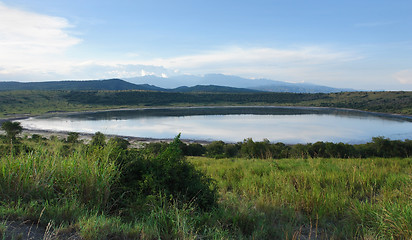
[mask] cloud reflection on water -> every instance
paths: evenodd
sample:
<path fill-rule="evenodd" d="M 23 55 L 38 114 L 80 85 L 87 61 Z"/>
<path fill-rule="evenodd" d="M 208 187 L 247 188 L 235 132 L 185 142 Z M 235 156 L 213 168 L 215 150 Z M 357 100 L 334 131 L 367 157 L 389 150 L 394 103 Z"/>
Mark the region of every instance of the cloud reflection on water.
<path fill-rule="evenodd" d="M 252 138 L 256 141 L 260 141 L 266 138 L 272 142 L 297 143 L 303 143 L 321 141 L 326 141 L 352 143 L 358 143 L 370 141 L 372 137 L 383 136 L 394 139 L 412 138 L 412 123 L 408 121 L 402 121 L 398 119 L 382 118 L 375 116 L 366 115 L 332 114 L 267 115 L 244 114 L 226 115 L 155 116 L 145 116 L 135 115 L 129 118 L 125 115 L 117 118 L 113 117 L 96 118 L 84 117 L 73 117 L 32 118 L 21 121 L 23 126 L 30 129 L 40 129 L 56 131 L 69 131 L 93 133 L 98 131 L 108 134 L 128 136 L 158 138 L 172 138 L 180 132 L 185 139 L 208 140 L 221 140 L 229 142 L 237 142 L 247 138 Z"/>

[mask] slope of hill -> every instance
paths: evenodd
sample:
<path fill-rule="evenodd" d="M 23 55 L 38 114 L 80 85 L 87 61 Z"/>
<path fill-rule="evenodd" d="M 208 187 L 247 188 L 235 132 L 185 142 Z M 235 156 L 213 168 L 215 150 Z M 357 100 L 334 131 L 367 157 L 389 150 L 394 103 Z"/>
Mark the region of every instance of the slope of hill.
<path fill-rule="evenodd" d="M 137 85 L 120 79 L 110 79 L 106 80 L 99 80 L 77 81 L 58 81 L 36 82 L 28 82 L 24 83 L 20 82 L 0 82 L 0 90 L 6 91 L 9 90 L 142 90 L 163 91 L 164 89 L 154 86 L 147 84 L 141 84 Z"/>
<path fill-rule="evenodd" d="M 191 87 L 183 86 L 171 89 L 161 88 L 153 85 L 145 84 L 135 84 L 119 79 L 110 79 L 108 80 L 100 80 L 78 81 L 59 81 L 37 82 L 24 83 L 18 82 L 0 82 L 0 90 L 4 91 L 15 90 L 70 90 L 74 91 L 107 90 L 141 90 L 152 91 L 175 92 L 222 92 L 227 93 L 231 92 L 235 93 L 237 92 L 241 93 L 248 92 L 260 92 L 259 90 L 255 90 L 243 88 L 238 88 L 210 85 L 199 85 Z"/>
<path fill-rule="evenodd" d="M 251 87 L 251 89 L 262 91 L 271 92 L 283 92 L 304 93 L 326 93 L 347 92 L 352 92 L 356 90 L 352 89 L 349 89 L 335 88 L 324 86 L 312 84 L 304 83 L 287 83 L 283 82 L 276 84 L 266 85 Z"/>

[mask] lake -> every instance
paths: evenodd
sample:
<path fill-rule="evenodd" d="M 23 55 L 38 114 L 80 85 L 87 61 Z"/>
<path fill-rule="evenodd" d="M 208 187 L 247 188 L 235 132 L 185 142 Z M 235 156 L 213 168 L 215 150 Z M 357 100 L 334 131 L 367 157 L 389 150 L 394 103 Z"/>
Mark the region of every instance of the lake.
<path fill-rule="evenodd" d="M 181 139 L 202 140 L 210 141 L 217 140 L 222 140 L 226 142 L 235 142 L 242 141 L 247 138 L 251 138 L 255 141 L 267 139 L 273 142 L 282 142 L 287 144 L 304 143 L 322 141 L 352 143 L 352 144 L 369 142 L 374 137 L 381 136 L 395 140 L 412 139 L 412 119 L 409 117 L 385 114 L 377 114 L 351 110 L 343 110 L 324 108 L 287 107 L 193 107 L 189 108 L 162 108 L 127 110 L 106 111 L 90 113 L 62 114 L 36 117 L 20 120 L 23 127 L 28 129 L 56 131 L 94 133 L 99 131 L 105 134 L 161 139 L 168 139 L 173 138 L 181 132 Z"/>

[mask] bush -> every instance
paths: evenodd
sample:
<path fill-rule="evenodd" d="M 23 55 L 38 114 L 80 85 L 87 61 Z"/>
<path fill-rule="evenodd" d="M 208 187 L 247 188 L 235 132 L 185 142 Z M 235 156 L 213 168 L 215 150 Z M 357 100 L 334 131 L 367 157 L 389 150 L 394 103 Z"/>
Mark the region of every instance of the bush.
<path fill-rule="evenodd" d="M 153 143 L 148 143 L 144 145 L 144 149 L 147 154 L 156 155 L 160 154 L 163 151 L 167 148 L 168 144 L 165 142 L 151 142 Z"/>
<path fill-rule="evenodd" d="M 264 159 L 265 158 L 273 158 L 273 154 L 271 150 L 271 146 L 270 141 L 266 139 L 262 142 L 255 142 L 250 138 L 248 138 L 243 141 L 241 149 L 242 153 L 245 157 L 252 158 L 260 158 Z"/>
<path fill-rule="evenodd" d="M 92 137 L 90 145 L 92 146 L 99 147 L 104 147 L 106 144 L 106 137 L 103 133 L 99 132 L 96 132 L 94 136 Z"/>
<path fill-rule="evenodd" d="M 143 155 L 133 151 L 128 155 L 128 160 L 121 169 L 120 189 L 119 196 L 124 204 L 135 204 L 137 200 L 145 202 L 155 197 L 164 194 L 184 203 L 190 202 L 198 206 L 202 209 L 209 209 L 215 205 L 217 200 L 217 192 L 215 188 L 215 183 L 208 177 L 201 172 L 195 169 L 193 165 L 186 161 L 182 153 L 180 146 L 181 141 L 178 136 L 162 151 L 157 155 Z M 137 157 L 134 159 L 129 159 L 132 157 Z"/>
<path fill-rule="evenodd" d="M 206 153 L 206 148 L 200 144 L 198 143 L 192 143 L 188 145 L 184 145 L 182 150 L 183 150 L 184 155 L 189 156 L 201 156 Z"/>
<path fill-rule="evenodd" d="M 129 141 L 126 140 L 122 138 L 118 137 L 114 137 L 109 140 L 108 144 L 117 148 L 125 150 L 126 149 L 127 149 L 130 144 Z"/>
<path fill-rule="evenodd" d="M 239 152 L 239 148 L 240 146 L 236 144 L 226 144 L 224 147 L 224 153 L 225 157 L 235 157 L 237 156 Z"/>
<path fill-rule="evenodd" d="M 78 137 L 79 139 L 79 133 L 75 132 L 69 132 L 66 140 L 67 143 L 73 143 L 71 144 L 77 143 L 79 142 Z"/>
<path fill-rule="evenodd" d="M 224 156 L 224 151 L 225 143 L 222 141 L 213 141 L 213 142 L 208 145 L 207 144 L 206 150 L 207 148 L 207 155 L 208 157 L 219 158 L 223 158 Z"/>

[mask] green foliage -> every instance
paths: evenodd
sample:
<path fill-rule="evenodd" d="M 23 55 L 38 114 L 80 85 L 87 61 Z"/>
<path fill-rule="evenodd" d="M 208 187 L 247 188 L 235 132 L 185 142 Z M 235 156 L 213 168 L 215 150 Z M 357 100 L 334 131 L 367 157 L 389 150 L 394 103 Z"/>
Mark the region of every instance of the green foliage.
<path fill-rule="evenodd" d="M 71 90 L 75 90 L 79 91 L 90 90 L 135 90 L 133 89 L 142 90 L 150 90 L 158 88 L 156 87 L 145 84 L 136 85 L 120 79 L 107 79 L 105 80 L 99 80 L 77 81 L 58 81 L 36 82 L 28 82 L 24 83 L 18 82 L 0 82 L 0 91 L 7 90 Z"/>
<path fill-rule="evenodd" d="M 220 221 L 231 227 L 233 232 L 237 229 L 241 232 L 242 236 L 261 239 L 286 238 L 295 235 L 307 239 L 310 233 L 324 239 L 359 238 L 410 239 L 412 235 L 412 204 L 410 200 L 412 179 L 410 178 L 412 162 L 411 158 L 397 159 L 386 159 L 382 158 L 368 159 L 291 159 L 269 160 L 231 159 L 192 158 L 188 159 L 199 169 L 204 169 L 218 184 L 222 198 L 221 202 L 230 213 L 232 217 L 224 215 L 220 217 Z M 277 233 L 272 231 L 277 228 Z"/>
<path fill-rule="evenodd" d="M 72 144 L 80 142 L 79 141 L 79 133 L 75 132 L 69 132 L 66 140 L 67 143 L 72 143 Z"/>
<path fill-rule="evenodd" d="M 255 142 L 250 138 L 245 140 L 244 139 L 243 145 L 242 143 L 241 149 L 243 156 L 245 156 L 251 158 L 272 158 L 273 154 L 271 150 L 271 145 L 269 141 L 270 140 L 265 139 L 264 141 L 260 142 Z"/>
<path fill-rule="evenodd" d="M 144 217 L 141 222 L 141 236 L 145 239 L 196 239 L 197 235 L 195 231 L 196 227 L 196 220 L 193 216 L 195 215 L 195 208 L 189 204 L 183 204 L 183 206 L 173 199 L 171 200 L 161 194 L 158 198 L 150 203 L 151 207 L 150 214 Z"/>
<path fill-rule="evenodd" d="M 222 141 L 213 141 L 213 142 L 207 145 L 206 148 L 206 155 L 209 157 L 219 158 L 223 158 L 224 156 L 224 149 L 225 143 Z"/>
<path fill-rule="evenodd" d="M 182 147 L 183 154 L 187 156 L 203 156 L 201 155 L 205 154 L 206 150 L 204 146 L 198 143 L 190 143 L 189 145 L 185 144 L 181 145 Z"/>
<path fill-rule="evenodd" d="M 90 216 L 83 216 L 79 221 L 79 234 L 83 240 L 89 240 L 112 239 L 139 239 L 139 232 L 134 230 L 132 224 L 123 224 L 121 217 L 109 217 L 105 215 L 96 213 Z"/>
<path fill-rule="evenodd" d="M 227 157 L 234 157 L 238 156 L 239 152 L 240 146 L 239 144 L 225 144 L 224 147 L 224 156 Z"/>
<path fill-rule="evenodd" d="M 39 142 L 47 140 L 47 138 L 45 138 L 38 134 L 32 134 L 31 139 L 33 141 L 38 143 Z"/>
<path fill-rule="evenodd" d="M 104 147 L 106 144 L 106 137 L 103 133 L 99 132 L 96 132 L 94 136 L 92 137 L 90 145 L 96 147 Z"/>
<path fill-rule="evenodd" d="M 16 122 L 6 121 L 2 123 L 1 128 L 2 130 L 6 132 L 6 137 L 11 143 L 16 139 L 16 135 L 17 135 L 22 132 L 23 129 L 19 122 Z"/>
<path fill-rule="evenodd" d="M 192 202 L 203 209 L 209 209 L 215 205 L 217 200 L 216 191 L 212 180 L 204 175 L 184 159 L 180 145 L 181 142 L 179 136 L 157 155 L 150 155 L 145 158 L 140 156 L 136 159 L 130 159 L 122 168 L 120 183 L 122 193 L 128 193 L 131 195 L 126 197 L 126 201 L 138 198 L 145 198 L 149 196 L 155 196 L 159 194 L 164 194 L 184 202 Z"/>
<path fill-rule="evenodd" d="M 389 158 L 394 157 L 399 157 L 403 158 L 412 156 L 412 140 L 407 140 L 403 141 L 397 140 L 393 141 L 389 139 L 381 137 L 374 137 L 370 143 L 353 145 L 349 144 L 326 142 L 320 142 L 304 144 L 286 145 L 282 143 L 271 143 L 267 140 L 260 142 L 256 142 L 250 138 L 236 144 L 229 144 L 222 141 L 214 141 L 207 145 L 205 155 L 209 157 L 218 158 L 240 157 L 249 158 L 269 159 L 292 158 L 354 158 L 385 157 Z"/>
<path fill-rule="evenodd" d="M 108 142 L 108 144 L 114 147 L 124 150 L 126 150 L 130 144 L 129 141 L 126 140 L 122 138 L 118 137 L 115 137 L 111 138 Z"/>
<path fill-rule="evenodd" d="M 4 156 L 0 158 L 0 201 L 8 201 L 13 208 L 13 203 L 26 205 L 35 202 L 41 205 L 38 207 L 34 206 L 33 209 L 38 217 L 43 207 L 47 206 L 43 215 L 45 221 L 60 219 L 62 221 L 70 222 L 72 219 L 72 213 L 67 213 L 64 209 L 71 212 L 75 209 L 79 209 L 104 210 L 110 207 L 108 204 L 111 196 L 111 186 L 118 180 L 118 172 L 116 166 L 107 159 L 109 148 L 100 152 L 86 153 L 75 152 L 68 156 L 61 155 L 57 152 L 53 152 L 42 146 L 38 146 L 34 151 L 16 156 Z"/>
<path fill-rule="evenodd" d="M 309 239 L 313 238 L 328 239 L 408 239 L 412 238 L 411 168 L 412 158 L 355 158 L 333 159 L 322 157 L 335 152 L 340 155 L 343 149 L 352 149 L 345 145 L 325 143 L 289 146 L 280 143 L 256 142 L 250 139 L 238 144 L 216 143 L 220 154 L 229 155 L 227 149 L 232 148 L 239 154 L 244 154 L 241 150 L 244 143 L 247 148 L 248 158 L 213 158 L 197 157 L 183 158 L 182 153 L 188 145 L 182 143 L 178 137 L 170 144 L 162 143 L 159 152 L 153 153 L 148 149 L 130 149 L 126 140 L 119 138 L 110 139 L 105 147 L 95 147 L 81 143 L 73 144 L 56 140 L 45 140 L 34 137 L 23 139 L 13 147 L 21 149 L 19 154 L 0 154 L 0 219 L 25 221 L 43 226 L 49 224 L 74 231 L 83 239 Z M 363 150 L 370 149 L 386 157 L 404 151 L 411 141 L 391 141 L 378 137 L 370 143 L 361 145 Z M 305 153 L 307 158 L 273 159 L 284 154 L 299 154 Z M 62 146 L 70 146 L 70 151 L 62 153 Z M 352 151 L 360 151 L 358 146 L 354 145 Z M 253 156 L 263 157 L 270 156 L 265 159 L 257 159 Z M 262 149 L 271 153 L 262 153 Z"/>
<path fill-rule="evenodd" d="M 163 151 L 168 147 L 168 143 L 164 142 L 152 142 L 144 144 L 144 148 L 147 153 L 147 154 L 152 155 L 157 155 L 161 153 Z"/>

